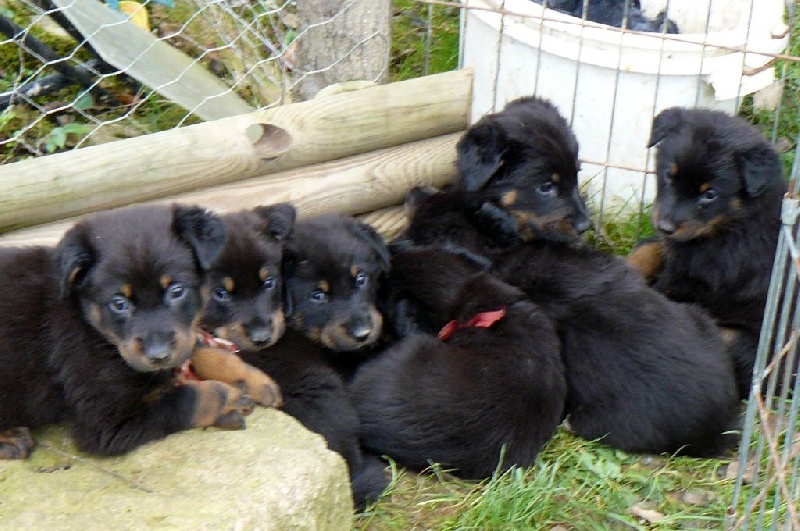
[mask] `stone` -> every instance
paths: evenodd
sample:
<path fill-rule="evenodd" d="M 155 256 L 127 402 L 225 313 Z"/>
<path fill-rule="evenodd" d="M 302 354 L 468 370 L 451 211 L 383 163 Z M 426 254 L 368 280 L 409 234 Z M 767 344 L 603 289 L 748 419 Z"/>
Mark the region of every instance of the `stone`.
<path fill-rule="evenodd" d="M 52 428 L 36 434 L 38 445 L 29 459 L 22 461 L 0 460 L 0 528 L 96 529 L 100 527 L 114 530 L 160 528 L 185 529 L 302 530 L 352 530 L 353 507 L 346 464 L 338 454 L 328 449 L 322 437 L 309 431 L 288 415 L 274 409 L 258 408 L 247 419 L 247 429 L 241 431 L 189 430 L 143 446 L 125 456 L 112 458 L 91 457 L 77 452 L 63 428 Z"/>

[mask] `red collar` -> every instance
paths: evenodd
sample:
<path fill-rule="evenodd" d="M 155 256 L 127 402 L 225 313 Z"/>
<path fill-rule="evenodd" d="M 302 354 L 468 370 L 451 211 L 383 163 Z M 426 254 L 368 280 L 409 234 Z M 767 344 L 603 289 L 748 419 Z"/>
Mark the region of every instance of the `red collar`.
<path fill-rule="evenodd" d="M 492 326 L 503 318 L 506 312 L 506 308 L 500 308 L 502 309 L 478 313 L 465 323 L 460 322 L 456 320 L 452 320 L 443 327 L 438 334 L 438 338 L 443 341 L 451 337 L 453 333 L 460 329 L 472 327 L 483 328 L 488 328 Z"/>
<path fill-rule="evenodd" d="M 212 347 L 230 351 L 231 352 L 238 352 L 238 348 L 235 343 L 215 336 L 212 334 L 204 330 L 197 331 L 197 342 L 199 346 Z"/>

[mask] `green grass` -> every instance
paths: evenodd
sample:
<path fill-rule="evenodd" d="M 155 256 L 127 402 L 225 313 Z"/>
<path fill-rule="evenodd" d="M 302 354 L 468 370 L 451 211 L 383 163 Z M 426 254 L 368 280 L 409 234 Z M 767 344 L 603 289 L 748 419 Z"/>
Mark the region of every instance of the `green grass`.
<path fill-rule="evenodd" d="M 729 460 L 630 455 L 595 442 L 584 441 L 561 429 L 544 449 L 535 465 L 527 469 L 514 468 L 485 482 L 473 483 L 455 479 L 435 468 L 428 474 L 416 474 L 396 469 L 395 481 L 382 500 L 357 517 L 355 529 L 498 529 L 598 529 L 675 529 L 693 527 L 718 529 L 722 527 L 727 507 L 731 500 L 735 481 L 727 472 Z"/>
<path fill-rule="evenodd" d="M 396 81 L 418 77 L 426 72 L 426 55 L 427 57 L 427 73 L 431 74 L 454 70 L 458 66 L 459 14 L 457 8 L 437 5 L 427 5 L 411 0 L 395 0 L 393 4 L 394 10 L 393 18 L 390 81 Z M 431 22 L 431 30 L 429 35 L 428 28 L 429 14 Z"/>

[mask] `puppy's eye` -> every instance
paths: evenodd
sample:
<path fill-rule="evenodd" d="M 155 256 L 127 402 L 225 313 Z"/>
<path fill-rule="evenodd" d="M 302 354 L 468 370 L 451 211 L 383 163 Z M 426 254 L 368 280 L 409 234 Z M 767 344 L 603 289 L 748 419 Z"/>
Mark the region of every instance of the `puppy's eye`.
<path fill-rule="evenodd" d="M 126 298 L 120 295 L 116 295 L 118 296 L 113 297 L 109 304 L 109 308 L 115 313 L 120 314 L 125 314 L 129 312 L 131 307 L 130 301 Z"/>
<path fill-rule="evenodd" d="M 221 287 L 217 287 L 212 290 L 212 295 L 213 299 L 219 302 L 227 302 L 231 300 L 231 293 Z"/>
<path fill-rule="evenodd" d="M 354 282 L 357 287 L 363 287 L 367 285 L 369 280 L 369 278 L 367 274 L 363 272 L 359 272 L 354 278 Z"/>
<path fill-rule="evenodd" d="M 324 291 L 320 290 L 315 290 L 311 292 L 310 297 L 311 301 L 317 303 L 322 303 L 327 301 L 328 295 Z"/>
<path fill-rule="evenodd" d="M 555 184 L 551 181 L 538 185 L 535 189 L 536 193 L 547 196 L 552 196 L 557 194 L 557 188 Z"/>
<path fill-rule="evenodd" d="M 275 287 L 276 283 L 275 278 L 271 276 L 266 277 L 263 282 L 263 287 L 266 289 L 271 289 Z"/>
<path fill-rule="evenodd" d="M 185 296 L 186 292 L 185 288 L 182 284 L 178 283 L 172 283 L 167 289 L 165 294 L 168 301 L 177 301 L 181 299 Z"/>
<path fill-rule="evenodd" d="M 699 202 L 702 204 L 708 204 L 716 200 L 718 196 L 718 192 L 713 189 L 708 189 L 700 195 Z"/>

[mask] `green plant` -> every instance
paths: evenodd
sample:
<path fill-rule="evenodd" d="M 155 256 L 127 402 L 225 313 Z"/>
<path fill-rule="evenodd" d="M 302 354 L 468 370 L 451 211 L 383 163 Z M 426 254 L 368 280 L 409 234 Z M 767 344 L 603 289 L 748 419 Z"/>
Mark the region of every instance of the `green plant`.
<path fill-rule="evenodd" d="M 49 154 L 66 147 L 68 140 L 76 141 L 93 130 L 94 126 L 86 124 L 76 123 L 69 123 L 62 126 L 57 127 L 51 130 L 42 138 L 41 143 L 43 149 Z"/>

